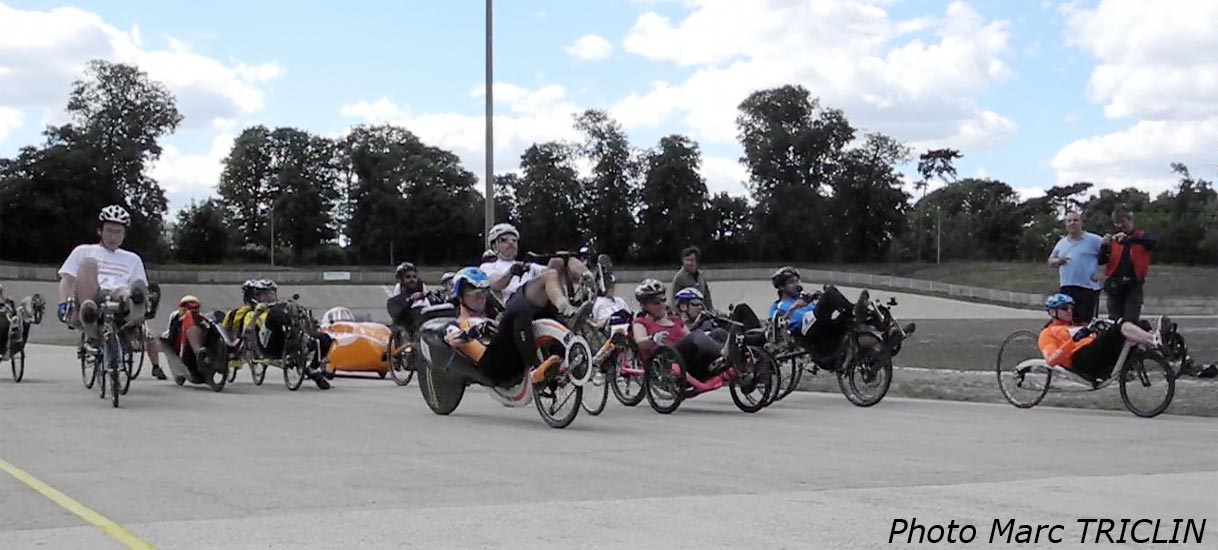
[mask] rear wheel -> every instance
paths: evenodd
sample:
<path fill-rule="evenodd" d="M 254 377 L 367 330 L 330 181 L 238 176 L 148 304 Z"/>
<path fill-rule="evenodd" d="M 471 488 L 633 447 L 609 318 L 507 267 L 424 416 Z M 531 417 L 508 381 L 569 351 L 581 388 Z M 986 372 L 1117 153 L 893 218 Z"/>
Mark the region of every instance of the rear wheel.
<path fill-rule="evenodd" d="M 25 355 L 24 348 L 10 356 L 12 374 L 15 383 L 19 383 L 23 380 L 25 368 Z"/>
<path fill-rule="evenodd" d="M 1170 405 L 1174 396 L 1175 376 L 1168 362 L 1158 353 L 1134 349 L 1130 354 L 1125 363 L 1118 373 L 1121 398 L 1127 409 L 1139 417 L 1150 418 L 1157 416 L 1166 410 Z"/>
<path fill-rule="evenodd" d="M 683 399 L 686 371 L 681 357 L 675 349 L 667 346 L 660 346 L 653 351 L 652 355 L 646 365 L 646 374 L 644 380 L 644 389 L 648 402 L 655 411 L 662 414 L 670 414 L 676 410 Z"/>
<path fill-rule="evenodd" d="M 466 389 L 465 383 L 450 376 L 444 371 L 425 363 L 418 371 L 418 386 L 426 404 L 437 415 L 449 415 L 459 406 Z"/>
<path fill-rule="evenodd" d="M 1052 371 L 1043 360 L 1037 344 L 1038 337 L 1030 331 L 1022 330 L 1009 335 L 1000 347 L 996 367 L 996 374 L 1000 390 L 1008 402 L 1018 408 L 1031 408 L 1040 403 L 1048 392 L 1052 377 Z"/>
<path fill-rule="evenodd" d="M 778 378 L 778 384 L 774 393 L 774 401 L 779 401 L 783 399 L 796 389 L 801 379 L 803 370 L 802 366 L 798 363 L 797 358 L 791 358 L 782 363 L 775 361 L 775 367 Z"/>

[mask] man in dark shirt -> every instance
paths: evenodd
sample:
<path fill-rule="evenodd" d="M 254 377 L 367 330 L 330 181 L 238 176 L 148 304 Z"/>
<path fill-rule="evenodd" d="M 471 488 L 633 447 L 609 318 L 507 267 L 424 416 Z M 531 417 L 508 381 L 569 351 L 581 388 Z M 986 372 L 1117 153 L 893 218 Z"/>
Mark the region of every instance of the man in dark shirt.
<path fill-rule="evenodd" d="M 1112 218 L 1117 233 L 1104 236 L 1099 263 L 1107 265 L 1104 289 L 1107 296 L 1107 307 L 1109 319 L 1122 319 L 1135 322 L 1139 320 L 1143 303 L 1143 287 L 1150 268 L 1151 254 L 1157 244 L 1157 237 L 1143 229 L 1135 229 L 1132 213 L 1122 210 L 1113 211 Z"/>
<path fill-rule="evenodd" d="M 675 300 L 675 293 L 686 288 L 694 287 L 702 293 L 705 308 L 713 311 L 713 303 L 706 274 L 698 268 L 700 257 L 700 251 L 697 247 L 691 246 L 682 251 L 683 267 L 675 274 L 672 284 L 668 290 L 668 305 L 674 311 L 678 310 Z"/>

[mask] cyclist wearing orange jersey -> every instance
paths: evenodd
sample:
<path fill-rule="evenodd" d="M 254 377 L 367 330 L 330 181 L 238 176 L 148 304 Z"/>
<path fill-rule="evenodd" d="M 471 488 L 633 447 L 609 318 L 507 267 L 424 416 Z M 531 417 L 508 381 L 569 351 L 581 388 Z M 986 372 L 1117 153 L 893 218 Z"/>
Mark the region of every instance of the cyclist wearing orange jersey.
<path fill-rule="evenodd" d="M 1097 383 L 1108 379 L 1127 339 L 1148 348 L 1158 347 L 1159 339 L 1156 335 L 1132 323 L 1117 319 L 1112 326 L 1096 334 L 1089 326 L 1075 325 L 1073 314 L 1074 300 L 1069 296 L 1064 294 L 1054 294 L 1046 300 L 1046 309 L 1052 319 L 1041 332 L 1038 339 L 1038 346 L 1048 365 L 1064 367 L 1085 378 Z M 1171 325 L 1164 316 L 1160 318 L 1160 332 Z"/>

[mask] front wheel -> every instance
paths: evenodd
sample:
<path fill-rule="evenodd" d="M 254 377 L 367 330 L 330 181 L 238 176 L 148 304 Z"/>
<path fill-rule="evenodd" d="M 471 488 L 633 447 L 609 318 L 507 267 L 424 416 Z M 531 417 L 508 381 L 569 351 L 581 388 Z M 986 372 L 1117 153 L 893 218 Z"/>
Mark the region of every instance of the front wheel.
<path fill-rule="evenodd" d="M 730 385 L 730 391 L 733 402 L 742 411 L 748 413 L 756 413 L 771 403 L 779 384 L 776 369 L 776 362 L 769 353 L 758 347 L 749 346 L 743 349 L 741 364 L 734 366 L 736 374 Z"/>
<path fill-rule="evenodd" d="M 1127 409 L 1139 417 L 1152 418 L 1164 412 L 1170 405 L 1174 396 L 1175 376 L 1168 362 L 1159 353 L 1137 350 L 1131 350 L 1130 356 L 1118 373 L 1121 398 Z"/>
<path fill-rule="evenodd" d="M 389 373 L 396 385 L 400 387 L 408 385 L 415 375 L 417 360 L 417 355 L 416 351 L 407 340 L 405 333 L 396 335 L 391 341 L 391 347 L 389 357 Z"/>
<path fill-rule="evenodd" d="M 583 393 L 583 385 L 577 385 L 577 379 L 583 379 L 585 383 L 591 374 L 591 355 L 587 344 L 573 344 L 567 351 L 566 360 L 557 376 L 532 385 L 533 400 L 536 407 L 542 417 L 550 427 L 558 429 L 565 428 L 573 422 L 582 407 Z"/>
<path fill-rule="evenodd" d="M 861 334 L 853 344 L 854 348 L 851 359 L 837 373 L 837 379 L 840 390 L 851 403 L 860 407 L 872 407 L 884 398 L 890 387 L 893 369 L 891 353 L 887 346 L 874 336 L 869 334 Z"/>
<path fill-rule="evenodd" d="M 654 350 L 650 359 L 647 363 L 644 381 L 644 392 L 649 403 L 654 410 L 661 414 L 670 414 L 678 408 L 684 396 L 686 370 L 680 355 L 675 349 L 668 346 L 660 346 Z"/>
<path fill-rule="evenodd" d="M 437 415 L 445 416 L 450 414 L 458 408 L 466 389 L 466 384 L 445 372 L 428 364 L 424 364 L 418 371 L 418 386 L 426 404 Z"/>
<path fill-rule="evenodd" d="M 635 407 L 645 399 L 645 372 L 641 365 L 636 348 L 630 345 L 624 345 L 615 351 L 610 358 L 610 387 L 616 399 L 625 407 Z"/>

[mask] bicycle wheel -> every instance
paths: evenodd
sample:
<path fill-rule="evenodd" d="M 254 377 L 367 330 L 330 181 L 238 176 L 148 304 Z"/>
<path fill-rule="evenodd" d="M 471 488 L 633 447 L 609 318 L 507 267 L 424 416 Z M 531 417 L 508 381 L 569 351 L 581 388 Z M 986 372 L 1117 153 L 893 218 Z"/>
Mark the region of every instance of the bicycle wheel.
<path fill-rule="evenodd" d="M 400 387 L 407 386 L 414 377 L 417 363 L 416 349 L 409 341 L 408 337 L 404 332 L 396 335 L 391 340 L 389 359 L 389 373 L 396 385 Z"/>
<path fill-rule="evenodd" d="M 93 389 L 97 376 L 97 366 L 98 362 L 96 354 L 92 353 L 85 348 L 85 339 L 82 334 L 81 339 L 80 347 L 78 347 L 78 357 L 81 363 L 82 382 L 87 389 Z"/>
<path fill-rule="evenodd" d="M 418 371 L 418 386 L 426 404 L 435 414 L 443 416 L 451 414 L 459 406 L 466 389 L 465 383 L 452 377 L 442 370 L 429 364 L 425 361 L 423 366 Z"/>
<path fill-rule="evenodd" d="M 582 407 L 583 387 L 575 382 L 575 377 L 587 377 L 589 373 L 585 371 L 591 368 L 591 355 L 586 344 L 572 344 L 567 354 L 567 362 L 555 377 L 532 386 L 533 401 L 538 411 L 549 426 L 558 429 L 567 427 L 577 416 Z"/>
<path fill-rule="evenodd" d="M 850 362 L 837 371 L 837 379 L 839 387 L 847 399 L 853 404 L 860 407 L 871 407 L 880 402 L 889 390 L 892 379 L 892 358 L 889 348 L 872 335 L 863 333 L 852 344 L 855 348 Z"/>
<path fill-rule="evenodd" d="M 1017 408 L 1031 408 L 1040 403 L 1047 393 L 1051 384 L 1052 371 L 1043 360 L 1037 344 L 1038 338 L 1032 331 L 1020 330 L 1009 335 L 1000 347 L 997 360 L 996 371 L 999 388 L 1006 400 Z"/>
<path fill-rule="evenodd" d="M 645 374 L 641 375 L 633 371 L 642 370 L 636 348 L 630 345 L 625 345 L 615 351 L 608 361 L 611 369 L 609 386 L 617 400 L 623 405 L 629 407 L 637 406 L 645 397 Z"/>
<path fill-rule="evenodd" d="M 23 349 L 11 355 L 10 354 L 11 368 L 15 383 L 19 383 L 23 380 L 25 369 L 25 353 Z"/>
<path fill-rule="evenodd" d="M 655 411 L 661 414 L 670 414 L 678 408 L 684 396 L 686 370 L 681 357 L 675 349 L 668 346 L 660 346 L 654 350 L 652 355 L 646 366 L 646 374 L 644 380 L 644 389 L 648 402 Z"/>
<path fill-rule="evenodd" d="M 120 345 L 119 349 L 121 354 L 121 359 L 120 363 L 123 376 L 121 378 L 121 395 L 127 395 L 131 382 L 134 378 L 133 373 L 134 356 L 130 343 L 120 339 Z"/>
<path fill-rule="evenodd" d="M 1118 372 L 1121 398 L 1127 409 L 1139 417 L 1152 418 L 1159 415 L 1169 407 L 1174 396 L 1175 376 L 1168 362 L 1157 352 L 1134 349 L 1130 354 L 1125 363 Z M 1130 395 L 1137 389 L 1146 390 L 1147 399 L 1142 403 L 1141 395 Z"/>
<path fill-rule="evenodd" d="M 794 357 L 784 362 L 776 362 L 775 367 L 778 378 L 778 384 L 774 396 L 774 401 L 780 401 L 793 392 L 797 385 L 802 373 L 802 367 L 797 362 Z"/>
<path fill-rule="evenodd" d="M 581 405 L 589 415 L 598 416 L 606 407 L 609 391 L 609 386 L 612 382 L 612 375 L 606 371 L 612 368 L 609 362 L 612 358 L 607 358 L 605 363 L 596 368 L 588 381 L 584 386 L 584 393 L 581 399 Z"/>
<path fill-rule="evenodd" d="M 733 402 L 742 411 L 748 413 L 755 413 L 770 404 L 779 384 L 775 370 L 776 362 L 770 354 L 759 347 L 749 346 L 743 350 L 742 364 L 734 366 L 738 375 L 730 382 L 730 391 Z"/>
<path fill-rule="evenodd" d="M 118 408 L 123 389 L 123 385 L 120 379 L 120 373 L 124 373 L 126 368 L 121 359 L 122 347 L 117 336 L 112 334 L 106 341 L 105 366 L 105 374 L 108 375 L 108 383 L 102 386 L 109 385 L 109 391 L 112 403 L 112 407 Z M 105 399 L 105 390 L 103 389 L 101 398 Z"/>

